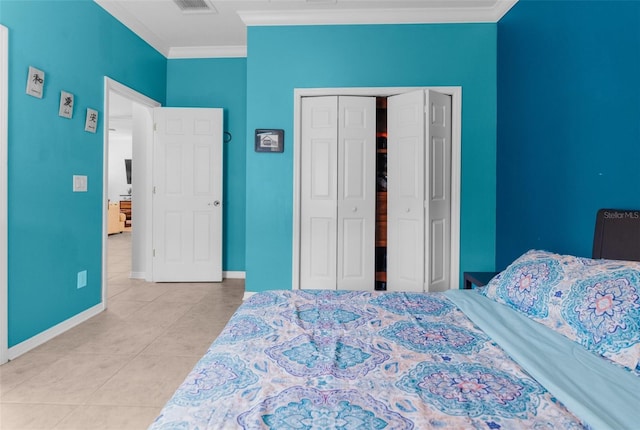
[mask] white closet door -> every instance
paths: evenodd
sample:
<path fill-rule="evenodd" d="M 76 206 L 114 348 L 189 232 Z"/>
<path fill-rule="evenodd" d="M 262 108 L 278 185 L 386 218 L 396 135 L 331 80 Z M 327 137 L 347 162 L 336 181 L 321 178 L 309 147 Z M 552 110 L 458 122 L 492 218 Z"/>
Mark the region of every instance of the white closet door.
<path fill-rule="evenodd" d="M 306 289 L 373 289 L 375 272 L 375 146 L 376 116 L 375 97 L 343 97 L 304 97 L 302 104 L 300 196 L 301 206 L 300 235 L 300 287 Z"/>
<path fill-rule="evenodd" d="M 388 98 L 388 124 L 387 169 L 388 180 L 387 289 L 393 291 L 442 291 L 450 288 L 451 206 L 451 97 L 437 92 L 421 90 Z"/>
<path fill-rule="evenodd" d="M 337 166 L 338 152 L 337 124 L 338 120 L 338 96 L 302 98 L 301 106 L 302 110 L 300 184 L 301 213 L 300 228 L 300 287 L 306 289 L 336 289 L 337 269 L 337 190 L 338 170 Z"/>
<path fill-rule="evenodd" d="M 388 116 L 387 173 L 387 291 L 423 291 L 425 267 L 424 195 L 425 121 L 424 109 L 426 96 L 422 90 L 389 97 L 387 102 Z"/>
<path fill-rule="evenodd" d="M 340 96 L 338 104 L 339 113 L 338 136 L 338 211 L 337 288 L 353 290 L 373 289 L 375 280 L 375 240 L 376 170 L 376 100 L 372 97 L 352 97 Z"/>
<path fill-rule="evenodd" d="M 427 134 L 429 144 L 426 161 L 426 189 L 427 211 L 426 243 L 428 247 L 428 261 L 426 275 L 428 291 L 443 291 L 450 288 L 451 185 L 451 96 L 427 90 Z"/>

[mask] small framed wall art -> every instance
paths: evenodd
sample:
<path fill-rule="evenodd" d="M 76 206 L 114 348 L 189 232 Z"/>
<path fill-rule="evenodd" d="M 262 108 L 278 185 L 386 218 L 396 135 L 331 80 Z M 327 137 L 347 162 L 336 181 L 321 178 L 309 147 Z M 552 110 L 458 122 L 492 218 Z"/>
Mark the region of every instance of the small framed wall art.
<path fill-rule="evenodd" d="M 284 152 L 284 130 L 280 129 L 255 129 L 255 152 Z"/>
<path fill-rule="evenodd" d="M 96 133 L 97 129 L 98 119 L 98 111 L 95 110 L 90 108 L 87 108 L 86 114 L 85 125 L 85 131 L 93 133 Z"/>
<path fill-rule="evenodd" d="M 65 91 L 61 91 L 59 109 L 59 116 L 71 119 L 73 115 L 74 95 L 71 93 Z"/>
<path fill-rule="evenodd" d="M 34 67 L 30 66 L 29 67 L 26 90 L 26 94 L 39 98 L 43 98 L 43 90 L 44 86 L 45 72 Z"/>

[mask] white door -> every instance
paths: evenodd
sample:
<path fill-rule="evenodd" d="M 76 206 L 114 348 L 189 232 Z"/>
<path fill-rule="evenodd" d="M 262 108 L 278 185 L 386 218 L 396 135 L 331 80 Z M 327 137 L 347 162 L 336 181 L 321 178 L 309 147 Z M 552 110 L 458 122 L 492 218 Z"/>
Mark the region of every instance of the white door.
<path fill-rule="evenodd" d="M 426 156 L 426 212 L 425 217 L 427 221 L 426 232 L 427 255 L 429 256 L 426 269 L 427 291 L 444 291 L 450 288 L 451 205 L 451 138 L 452 134 L 451 119 L 451 96 L 427 90 L 426 95 L 427 116 L 426 121 L 428 146 Z"/>
<path fill-rule="evenodd" d="M 216 282 L 222 280 L 222 127 L 223 109 L 181 108 L 155 108 L 154 112 L 155 134 L 154 138 L 153 183 L 153 280 L 157 282 Z"/>
<path fill-rule="evenodd" d="M 338 136 L 338 217 L 337 288 L 352 290 L 373 289 L 375 280 L 375 216 L 376 194 L 376 100 L 372 97 L 356 97 L 340 96 L 338 106 L 339 113 Z"/>
<path fill-rule="evenodd" d="M 301 158 L 300 197 L 301 201 L 300 238 L 300 287 L 307 289 L 336 289 L 337 268 L 337 163 L 338 151 L 337 147 L 338 97 L 334 96 L 303 98 L 301 104 Z"/>
<path fill-rule="evenodd" d="M 449 289 L 450 279 L 451 157 L 451 97 L 431 91 L 420 90 L 388 98 L 387 192 L 388 203 L 387 262 L 387 289 L 394 291 L 439 291 Z"/>
<path fill-rule="evenodd" d="M 373 289 L 374 284 L 375 196 L 375 140 L 376 118 L 375 97 L 328 96 L 303 98 L 301 105 L 301 165 L 300 188 L 301 213 L 300 226 L 300 287 L 307 289 Z"/>
<path fill-rule="evenodd" d="M 393 291 L 423 291 L 425 266 L 424 249 L 424 176 L 425 139 L 424 90 L 392 96 L 387 99 L 388 128 L 387 159 L 387 289 Z"/>

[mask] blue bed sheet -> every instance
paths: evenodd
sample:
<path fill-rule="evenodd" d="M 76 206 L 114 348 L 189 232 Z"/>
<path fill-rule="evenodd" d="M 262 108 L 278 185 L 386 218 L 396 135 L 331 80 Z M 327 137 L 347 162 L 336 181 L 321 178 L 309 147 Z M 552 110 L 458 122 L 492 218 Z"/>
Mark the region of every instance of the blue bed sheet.
<path fill-rule="evenodd" d="M 593 429 L 630 430 L 640 428 L 640 379 L 628 370 L 592 353 L 577 343 L 511 309 L 506 306 L 488 299 L 474 291 L 464 290 L 453 290 L 443 293 L 450 299 L 477 325 L 504 349 L 507 353 L 574 413 Z"/>

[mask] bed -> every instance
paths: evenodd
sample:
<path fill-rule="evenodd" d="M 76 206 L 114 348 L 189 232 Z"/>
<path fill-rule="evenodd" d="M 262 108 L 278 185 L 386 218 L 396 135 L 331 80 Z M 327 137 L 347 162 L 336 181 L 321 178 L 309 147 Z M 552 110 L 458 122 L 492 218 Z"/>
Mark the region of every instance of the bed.
<path fill-rule="evenodd" d="M 640 261 L 583 258 L 530 249 L 482 288 L 425 294 L 369 291 L 282 290 L 257 293 L 245 301 L 160 413 L 150 429 L 489 429 L 635 429 L 640 421 Z"/>

